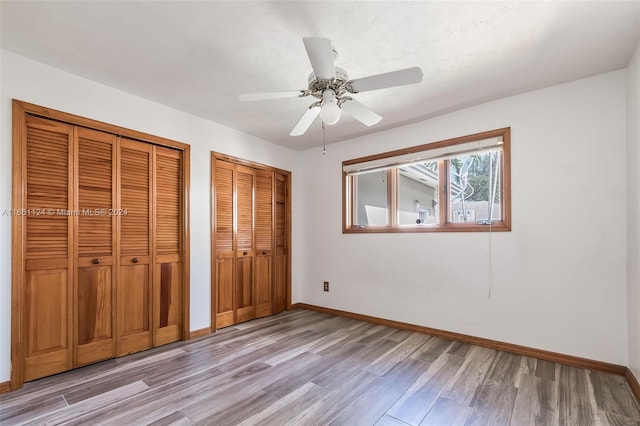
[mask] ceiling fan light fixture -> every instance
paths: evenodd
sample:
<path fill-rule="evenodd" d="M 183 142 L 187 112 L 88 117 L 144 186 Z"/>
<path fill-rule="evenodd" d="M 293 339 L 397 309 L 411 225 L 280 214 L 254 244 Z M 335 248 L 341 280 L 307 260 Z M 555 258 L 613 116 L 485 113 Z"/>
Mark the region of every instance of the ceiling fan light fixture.
<path fill-rule="evenodd" d="M 289 134 L 293 136 L 303 135 L 320 114 L 323 127 L 336 124 L 339 120 L 343 111 L 353 118 L 366 126 L 374 126 L 383 118 L 347 94 L 363 92 L 419 83 L 423 77 L 422 70 L 418 67 L 414 67 L 378 74 L 363 77 L 350 80 L 345 70 L 334 65 L 336 53 L 329 39 L 318 37 L 304 37 L 303 41 L 312 69 L 308 79 L 308 88 L 303 90 L 266 93 L 251 93 L 239 95 L 239 101 L 257 101 L 267 99 L 276 99 L 292 97 L 305 97 L 309 96 L 316 98 Z"/>
<path fill-rule="evenodd" d="M 341 110 L 336 101 L 335 92 L 331 89 L 325 89 L 322 96 L 323 97 L 321 110 L 320 115 L 321 119 L 325 124 L 330 125 L 336 124 L 340 118 L 341 114 Z"/>

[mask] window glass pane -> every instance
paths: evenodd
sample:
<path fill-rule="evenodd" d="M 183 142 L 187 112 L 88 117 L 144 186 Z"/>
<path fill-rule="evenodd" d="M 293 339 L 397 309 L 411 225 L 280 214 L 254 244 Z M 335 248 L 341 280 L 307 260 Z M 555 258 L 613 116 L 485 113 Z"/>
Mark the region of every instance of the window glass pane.
<path fill-rule="evenodd" d="M 502 183 L 501 159 L 499 151 L 490 151 L 471 155 L 456 157 L 448 161 L 449 169 L 449 178 L 448 189 L 449 193 L 448 222 L 453 223 L 463 222 L 484 223 L 493 222 L 502 220 L 501 215 L 502 210 L 500 194 Z"/>
<path fill-rule="evenodd" d="M 388 182 L 387 170 L 360 174 L 353 176 L 353 180 L 355 212 L 353 220 L 355 226 L 373 226 L 388 225 Z"/>
<path fill-rule="evenodd" d="M 398 225 L 434 224 L 438 223 L 438 208 L 437 204 L 438 196 L 437 192 L 438 184 L 438 163 L 434 161 L 404 166 L 399 168 L 398 184 Z"/>

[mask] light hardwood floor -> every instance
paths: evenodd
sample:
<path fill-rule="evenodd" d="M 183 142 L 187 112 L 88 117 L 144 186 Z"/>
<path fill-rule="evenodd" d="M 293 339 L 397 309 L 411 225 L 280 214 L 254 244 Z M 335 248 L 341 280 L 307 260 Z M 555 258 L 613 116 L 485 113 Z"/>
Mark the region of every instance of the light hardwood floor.
<path fill-rule="evenodd" d="M 25 384 L 23 389 L 0 396 L 0 424 L 5 425 L 21 424 L 210 425 L 507 425 L 611 425 L 640 426 L 640 409 L 623 377 L 563 365 L 312 311 L 296 310 L 230 327 L 198 340 L 176 343 L 142 353 L 104 362 Z"/>

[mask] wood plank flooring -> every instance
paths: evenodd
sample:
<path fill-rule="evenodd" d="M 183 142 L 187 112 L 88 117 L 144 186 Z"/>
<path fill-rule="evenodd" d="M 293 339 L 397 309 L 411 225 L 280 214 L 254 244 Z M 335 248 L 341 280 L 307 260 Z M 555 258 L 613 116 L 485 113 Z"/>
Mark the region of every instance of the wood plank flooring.
<path fill-rule="evenodd" d="M 139 425 L 403 425 L 501 425 L 640 426 L 640 409 L 623 377 L 554 363 L 317 312 L 296 310 L 230 327 L 198 340 L 177 343 L 27 383 L 22 390 L 0 395 L 0 424 Z"/>

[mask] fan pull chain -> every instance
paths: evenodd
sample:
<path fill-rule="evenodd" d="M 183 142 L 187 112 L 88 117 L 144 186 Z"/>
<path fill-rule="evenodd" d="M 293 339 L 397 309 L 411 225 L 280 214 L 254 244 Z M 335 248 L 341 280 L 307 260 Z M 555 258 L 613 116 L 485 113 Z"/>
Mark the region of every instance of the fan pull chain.
<path fill-rule="evenodd" d="M 323 152 L 322 150 L 323 155 L 326 155 L 326 134 L 325 123 L 323 122 L 322 121 L 323 139 Z"/>

